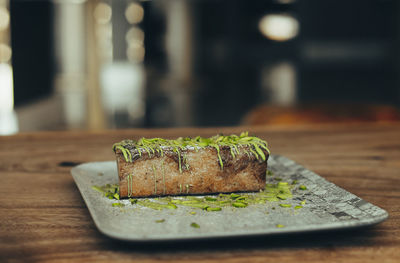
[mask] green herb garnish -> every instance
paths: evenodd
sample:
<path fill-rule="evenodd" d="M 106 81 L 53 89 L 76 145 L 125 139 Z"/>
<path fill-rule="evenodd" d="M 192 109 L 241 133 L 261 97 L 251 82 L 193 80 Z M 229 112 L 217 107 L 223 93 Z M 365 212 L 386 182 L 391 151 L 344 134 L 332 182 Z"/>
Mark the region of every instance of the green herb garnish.
<path fill-rule="evenodd" d="M 191 227 L 196 228 L 200 228 L 200 225 L 194 222 L 193 221 L 190 225 Z"/>
<path fill-rule="evenodd" d="M 247 204 L 242 202 L 236 202 L 231 205 L 237 208 L 242 208 L 247 207 Z"/>
<path fill-rule="evenodd" d="M 113 145 L 114 152 L 121 152 L 126 162 L 132 162 L 135 155 L 142 156 L 143 152 L 147 154 L 151 157 L 156 154 L 163 155 L 165 149 L 168 148 L 177 154 L 178 158 L 180 172 L 183 172 L 182 166 L 187 168 L 186 159 L 182 151 L 186 147 L 191 147 L 196 150 L 207 147 L 211 147 L 216 150 L 217 158 L 219 164 L 222 170 L 224 165 L 220 152 L 222 147 L 229 147 L 233 159 L 241 150 L 249 154 L 246 149 L 247 149 L 258 159 L 265 161 L 267 160 L 267 154 L 270 154 L 267 142 L 257 137 L 249 136 L 247 132 L 243 132 L 239 135 L 233 135 L 227 136 L 221 135 L 217 135 L 209 138 L 205 138 L 198 136 L 194 138 L 184 137 L 186 138 L 180 137 L 174 140 L 158 138 L 142 138 L 137 141 L 133 140 L 124 140 Z"/>
<path fill-rule="evenodd" d="M 301 190 L 307 190 L 307 187 L 304 185 L 300 185 L 299 188 Z"/>
<path fill-rule="evenodd" d="M 206 211 L 220 211 L 223 209 L 220 207 L 208 207 L 207 206 Z"/>
<path fill-rule="evenodd" d="M 232 197 L 230 198 L 234 200 L 240 197 L 240 195 L 238 194 L 232 193 L 230 196 Z"/>

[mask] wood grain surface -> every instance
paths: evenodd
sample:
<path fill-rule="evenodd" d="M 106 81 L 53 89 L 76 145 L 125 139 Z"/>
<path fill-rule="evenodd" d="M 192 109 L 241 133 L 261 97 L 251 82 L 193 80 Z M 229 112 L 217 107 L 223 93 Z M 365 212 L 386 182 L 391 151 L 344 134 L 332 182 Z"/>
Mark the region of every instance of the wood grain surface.
<path fill-rule="evenodd" d="M 160 129 L 156 130 L 137 129 L 133 130 L 94 132 L 47 132 L 22 134 L 0 138 L 0 262 L 322 262 L 400 262 L 400 123 L 383 124 L 331 125 L 286 127 L 282 126 L 262 127 Z M 131 243 L 112 240 L 98 232 L 70 174 L 71 167 L 77 164 L 87 162 L 113 160 L 114 156 L 111 147 L 113 143 L 125 138 L 153 137 L 157 136 L 168 137 L 223 134 L 237 133 L 246 130 L 267 140 L 273 153 L 280 154 L 292 159 L 336 184 L 389 212 L 389 219 L 376 226 L 348 231 L 338 231 L 278 236 L 265 236 L 182 242 L 154 243 Z"/>

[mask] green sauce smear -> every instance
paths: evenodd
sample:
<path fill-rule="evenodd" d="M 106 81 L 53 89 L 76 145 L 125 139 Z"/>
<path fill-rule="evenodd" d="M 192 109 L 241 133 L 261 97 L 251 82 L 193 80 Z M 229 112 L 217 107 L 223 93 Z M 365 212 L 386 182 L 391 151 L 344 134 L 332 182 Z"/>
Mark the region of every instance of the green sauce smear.
<path fill-rule="evenodd" d="M 265 189 L 262 191 L 255 193 L 221 193 L 217 195 L 197 196 L 190 195 L 177 197 L 175 196 L 171 196 L 155 198 L 147 198 L 129 199 L 131 204 L 149 208 L 156 210 L 170 209 L 172 210 L 177 209 L 180 207 L 189 207 L 195 209 L 199 209 L 210 212 L 217 212 L 228 207 L 240 209 L 253 205 L 262 204 L 269 202 L 279 202 L 283 200 L 291 199 L 293 196 L 291 191 L 295 186 L 286 182 L 280 181 L 279 182 L 266 184 Z M 119 188 L 118 184 L 108 184 L 103 186 L 92 186 L 92 189 L 103 194 L 107 198 L 115 200 L 119 200 Z M 283 203 L 278 205 L 284 208 L 291 208 L 292 205 Z M 298 209 L 302 207 L 296 205 L 293 209 Z M 302 201 L 301 204 L 305 204 Z"/>

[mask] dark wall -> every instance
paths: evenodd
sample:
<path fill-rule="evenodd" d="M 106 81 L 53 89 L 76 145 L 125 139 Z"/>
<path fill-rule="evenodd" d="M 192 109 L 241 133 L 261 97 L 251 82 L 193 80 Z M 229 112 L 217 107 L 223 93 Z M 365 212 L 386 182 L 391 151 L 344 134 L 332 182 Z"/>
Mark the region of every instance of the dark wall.
<path fill-rule="evenodd" d="M 399 51 L 399 43 L 398 38 L 399 22 L 397 18 L 399 13 L 399 1 L 381 0 L 369 1 L 360 0 L 350 1 L 324 0 L 326 1 L 311 0 L 307 1 L 299 1 L 299 12 L 302 28 L 300 37 L 299 90 L 299 100 L 304 101 L 312 101 L 321 100 L 328 101 L 400 104 L 400 94 L 397 77 L 399 69 L 399 60 L 397 55 Z"/>
<path fill-rule="evenodd" d="M 31 102 L 39 98 L 46 96 L 52 92 L 52 79 L 53 75 L 52 60 L 52 50 L 53 46 L 52 39 L 52 5 L 50 1 L 17 1 L 10 1 L 11 25 L 12 53 L 12 59 L 14 79 L 14 98 L 16 106 Z"/>

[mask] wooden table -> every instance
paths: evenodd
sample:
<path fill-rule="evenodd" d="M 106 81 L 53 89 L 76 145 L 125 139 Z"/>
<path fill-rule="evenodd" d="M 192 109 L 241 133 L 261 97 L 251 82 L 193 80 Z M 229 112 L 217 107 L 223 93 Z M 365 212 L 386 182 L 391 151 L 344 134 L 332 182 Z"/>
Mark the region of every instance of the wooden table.
<path fill-rule="evenodd" d="M 386 124 L 338 125 L 319 126 L 230 128 L 147 130 L 143 129 L 99 132 L 52 132 L 30 133 L 0 138 L 0 262 L 51 262 L 55 261 L 90 262 L 113 262 L 126 261 L 149 262 L 354 262 L 400 262 L 400 123 Z M 70 167 L 82 162 L 113 160 L 112 143 L 127 138 L 162 136 L 167 137 L 203 135 L 207 136 L 222 132 L 227 134 L 247 130 L 269 141 L 273 153 L 284 155 L 300 163 L 343 188 L 388 211 L 390 215 L 388 220 L 376 226 L 355 230 L 279 236 L 210 240 L 200 242 L 136 243 L 119 242 L 106 237 L 97 231 L 83 200 L 70 174 Z"/>

